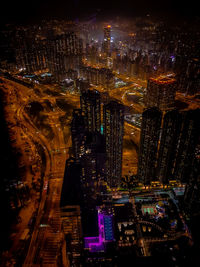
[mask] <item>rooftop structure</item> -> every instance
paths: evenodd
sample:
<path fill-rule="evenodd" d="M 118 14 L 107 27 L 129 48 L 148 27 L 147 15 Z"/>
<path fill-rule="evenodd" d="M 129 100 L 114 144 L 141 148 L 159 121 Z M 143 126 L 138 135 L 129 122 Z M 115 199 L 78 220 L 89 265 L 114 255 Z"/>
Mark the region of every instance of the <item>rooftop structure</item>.
<path fill-rule="evenodd" d="M 110 54 L 110 50 L 111 34 L 111 25 L 107 25 L 104 29 L 104 42 L 103 44 L 104 48 L 104 52 L 107 58 Z"/>
<path fill-rule="evenodd" d="M 67 205 L 80 205 L 81 203 L 81 194 L 80 183 L 81 171 L 81 167 L 79 163 L 76 163 L 74 158 L 71 158 L 66 161 L 64 176 L 64 177 L 61 195 L 60 206 L 63 207 Z"/>
<path fill-rule="evenodd" d="M 113 222 L 113 215 L 111 214 L 109 214 L 104 211 L 100 209 L 98 209 L 98 225 L 99 235 L 95 237 L 86 237 L 84 238 L 85 246 L 86 249 L 89 249 L 90 252 L 104 252 L 106 247 L 106 243 L 114 241 Z"/>
<path fill-rule="evenodd" d="M 176 80 L 172 77 L 170 77 L 166 75 L 167 76 L 160 76 L 156 78 L 151 78 L 148 80 L 147 91 L 145 98 L 145 103 L 147 107 L 157 107 L 162 111 L 169 110 L 174 108 L 175 95 L 176 91 Z"/>
<path fill-rule="evenodd" d="M 171 84 L 175 82 L 176 80 L 175 78 L 167 76 L 160 76 L 156 78 L 150 78 L 149 80 L 158 84 Z"/>

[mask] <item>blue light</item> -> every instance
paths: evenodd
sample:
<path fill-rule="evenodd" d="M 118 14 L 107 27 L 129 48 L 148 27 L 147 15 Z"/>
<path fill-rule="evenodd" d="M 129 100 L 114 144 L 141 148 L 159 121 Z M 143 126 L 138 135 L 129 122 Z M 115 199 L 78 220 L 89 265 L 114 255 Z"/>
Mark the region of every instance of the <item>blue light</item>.
<path fill-rule="evenodd" d="M 40 75 L 42 76 L 40 77 L 51 76 L 51 73 L 45 73 Z"/>
<path fill-rule="evenodd" d="M 30 78 L 35 77 L 35 75 L 26 75 L 23 77 Z"/>
<path fill-rule="evenodd" d="M 101 134 L 103 134 L 103 125 L 101 125 Z"/>
<path fill-rule="evenodd" d="M 104 219 L 104 224 L 105 234 L 105 238 L 108 242 L 108 240 L 112 240 L 114 239 L 113 234 L 112 222 L 112 218 L 109 216 L 105 216 Z"/>

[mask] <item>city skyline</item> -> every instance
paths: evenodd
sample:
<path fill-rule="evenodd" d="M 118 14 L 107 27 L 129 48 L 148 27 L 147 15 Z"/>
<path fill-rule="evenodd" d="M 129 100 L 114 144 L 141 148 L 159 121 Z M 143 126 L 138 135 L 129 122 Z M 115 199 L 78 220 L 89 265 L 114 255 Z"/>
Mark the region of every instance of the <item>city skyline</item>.
<path fill-rule="evenodd" d="M 199 169 L 200 157 L 200 55 L 198 19 L 190 20 L 190 10 L 183 24 L 185 5 L 176 13 L 179 2 L 168 2 L 165 10 L 158 5 L 158 1 L 133 3 L 126 1 L 122 4 L 104 1 L 91 6 L 86 2 L 42 1 L 39 6 L 36 1 L 31 12 L 26 11 L 22 19 L 24 24 L 6 24 L 0 31 L 1 36 L 0 45 L 0 119 L 2 130 L 0 161 L 1 170 L 0 189 L 0 203 L 3 216 L 1 229 L 0 256 L 0 266 L 88 267 L 97 266 L 166 266 L 179 267 L 198 266 L 199 261 L 200 183 Z M 37 21 L 30 24 L 32 11 Z M 16 10 L 16 21 L 19 14 L 20 4 Z M 56 18 L 50 15 L 53 9 Z M 158 17 L 165 13 L 164 20 Z M 119 15 L 120 8 L 125 17 Z M 44 14 L 41 22 L 39 14 Z M 176 14 L 176 20 L 171 19 Z M 25 19 L 30 14 L 30 20 Z"/>

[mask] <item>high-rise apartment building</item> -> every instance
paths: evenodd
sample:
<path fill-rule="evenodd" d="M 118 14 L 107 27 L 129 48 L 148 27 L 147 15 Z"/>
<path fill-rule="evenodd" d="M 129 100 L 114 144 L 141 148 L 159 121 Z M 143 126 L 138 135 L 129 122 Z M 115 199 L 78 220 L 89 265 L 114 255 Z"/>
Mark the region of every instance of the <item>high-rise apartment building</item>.
<path fill-rule="evenodd" d="M 123 145 L 124 123 L 124 106 L 115 101 L 111 101 L 111 102 L 105 105 L 104 106 L 103 116 L 104 120 L 104 133 L 106 140 L 106 151 L 107 155 L 106 170 L 106 174 L 107 182 L 110 187 L 118 187 L 120 183 L 122 168 L 122 157 Z"/>
<path fill-rule="evenodd" d="M 200 61 L 198 58 L 194 58 L 189 60 L 188 59 L 188 63 L 186 73 L 186 84 L 182 85 L 183 86 L 186 88 L 186 93 L 189 95 L 194 95 L 198 93 L 200 93 Z"/>
<path fill-rule="evenodd" d="M 170 110 L 174 108 L 175 97 L 176 89 L 176 81 L 174 78 L 166 76 L 160 76 L 156 78 L 150 78 L 148 81 L 147 90 L 145 98 L 145 104 L 147 108 L 154 107 L 158 107 L 161 111 Z"/>
<path fill-rule="evenodd" d="M 176 73 L 178 84 L 178 91 L 179 91 L 188 95 L 194 95 L 200 92 L 200 60 L 197 58 L 190 58 L 189 60 L 184 58 L 182 55 L 181 58 L 178 60 L 180 61 L 179 63 L 177 59 L 177 68 Z M 183 63 L 182 61 L 183 59 Z"/>
<path fill-rule="evenodd" d="M 199 159 L 195 157 L 192 161 L 193 161 L 191 174 L 190 175 L 189 180 L 186 186 L 184 196 L 184 203 L 185 208 L 189 214 L 190 213 L 192 215 L 196 213 L 198 213 L 200 206 L 200 159 Z"/>
<path fill-rule="evenodd" d="M 163 184 L 167 184 L 169 180 L 173 178 L 172 175 L 173 166 L 175 158 L 176 152 L 176 148 L 181 127 L 181 122 L 182 122 L 180 113 L 176 110 L 171 110 L 173 111 L 169 111 L 164 115 L 162 127 L 158 156 L 157 171 L 156 175 L 158 180 Z"/>
<path fill-rule="evenodd" d="M 200 125 L 199 121 L 200 115 L 200 109 L 195 109 L 197 110 L 193 110 L 185 111 L 181 113 L 182 117 L 182 123 L 180 133 L 178 138 L 177 147 L 176 158 L 175 160 L 173 173 L 174 179 L 178 180 L 182 182 L 188 182 L 189 177 L 192 170 L 192 161 L 195 157 L 195 150 L 197 145 L 199 141 L 200 131 Z"/>
<path fill-rule="evenodd" d="M 77 37 L 73 32 L 69 32 L 69 33 L 57 36 L 51 39 L 47 40 L 48 54 L 47 53 L 48 61 L 48 67 L 51 73 L 55 75 L 56 80 L 59 81 L 65 78 L 66 76 L 66 72 L 70 69 L 77 69 L 78 71 L 82 56 L 82 40 Z"/>
<path fill-rule="evenodd" d="M 104 40 L 103 44 L 104 52 L 107 58 L 108 57 L 110 56 L 110 52 L 111 36 L 111 25 L 107 25 L 104 29 Z"/>
<path fill-rule="evenodd" d="M 84 65 L 80 67 L 80 76 L 83 78 L 87 79 L 89 82 L 90 83 L 96 85 L 100 85 L 108 89 L 113 88 L 114 86 L 114 75 L 110 69 L 106 68 L 95 68 L 88 66 L 84 66 Z"/>
<path fill-rule="evenodd" d="M 184 203 L 185 208 L 189 214 L 190 213 L 192 215 L 196 213 L 198 213 L 200 206 L 200 160 L 197 158 L 196 157 L 193 161 L 192 171 L 190 177 L 190 178 L 186 186 L 184 196 Z"/>
<path fill-rule="evenodd" d="M 101 114 L 100 97 L 100 93 L 96 90 L 89 90 L 87 91 L 82 93 L 81 98 L 80 96 L 81 107 L 83 114 L 85 118 L 86 129 L 90 132 L 100 132 L 101 128 Z"/>
<path fill-rule="evenodd" d="M 18 68 L 25 68 L 27 72 L 34 72 L 47 71 L 51 72 L 54 76 L 56 81 L 60 81 L 66 77 L 66 72 L 70 69 L 74 69 L 78 70 L 79 68 L 82 57 L 83 47 L 82 40 L 76 36 L 73 32 L 69 32 L 65 34 L 58 35 L 56 36 L 54 35 L 47 39 L 45 38 L 34 38 L 34 33 L 32 37 L 30 33 L 27 37 L 27 33 L 23 32 L 16 36 L 18 45 L 16 49 L 16 60 Z"/>
<path fill-rule="evenodd" d="M 156 174 L 156 168 L 157 156 L 158 144 L 160 132 L 161 123 L 162 115 L 161 111 L 156 108 L 149 108 L 144 111 L 142 115 L 142 125 L 141 129 L 140 146 L 139 156 L 138 167 L 138 177 L 142 183 L 149 185 L 152 180 L 155 180 Z"/>
<path fill-rule="evenodd" d="M 192 172 L 193 166 L 193 160 L 195 157 L 195 151 L 200 133 L 200 128 L 199 121 L 200 111 L 199 109 L 180 112 L 176 110 L 169 111 L 163 114 L 155 108 L 144 110 L 143 114 L 141 134 L 139 159 L 138 170 L 138 175 L 141 182 L 148 185 L 153 180 L 159 180 L 161 183 L 166 184 L 171 180 L 176 180 L 185 183 L 187 183 Z"/>
<path fill-rule="evenodd" d="M 69 33 L 61 35 L 57 35 L 57 36 L 53 38 L 48 40 L 48 45 L 50 45 L 50 49 L 53 49 L 55 52 L 60 53 L 60 52 L 67 56 L 72 55 L 82 55 L 82 40 L 78 38 L 74 32 L 69 32 Z"/>
<path fill-rule="evenodd" d="M 105 137 L 101 134 L 97 132 L 95 133 L 87 133 L 87 135 L 85 143 L 85 154 L 81 156 L 82 172 L 82 183 L 84 195 L 84 199 L 88 201 L 85 202 L 92 204 L 98 198 L 98 194 L 100 190 L 100 181 L 104 181 L 105 175 L 105 166 L 106 156 L 105 141 Z"/>
<path fill-rule="evenodd" d="M 61 211 L 62 227 L 67 245 L 68 257 L 70 264 L 76 266 L 80 266 L 81 255 L 82 251 L 82 238 L 81 215 L 81 208 L 83 201 L 81 187 L 81 165 L 74 160 L 73 158 L 69 158 L 66 162 L 63 182 L 61 195 L 60 206 Z"/>
<path fill-rule="evenodd" d="M 46 41 L 38 40 L 38 42 L 34 42 L 30 44 L 25 44 L 22 46 L 16 49 L 16 60 L 18 68 L 22 68 L 26 70 L 29 73 L 44 71 L 48 69 L 47 54 L 47 50 L 45 42 Z"/>
<path fill-rule="evenodd" d="M 71 125 L 72 141 L 72 149 L 75 163 L 81 163 L 81 185 L 83 190 L 84 200 L 92 205 L 93 205 L 97 198 L 100 187 L 101 181 L 104 181 L 105 175 L 106 148 L 105 147 L 105 138 L 100 132 L 94 131 L 89 132 L 85 127 L 85 118 L 82 114 L 82 109 L 75 109 L 73 112 L 73 117 Z"/>
<path fill-rule="evenodd" d="M 81 156 L 85 153 L 85 146 L 86 134 L 85 123 L 85 119 L 83 115 L 82 114 L 82 110 L 80 109 L 75 109 L 73 112 L 73 118 L 71 124 L 72 145 L 72 149 L 74 157 L 75 157 L 76 161 L 79 161 Z"/>

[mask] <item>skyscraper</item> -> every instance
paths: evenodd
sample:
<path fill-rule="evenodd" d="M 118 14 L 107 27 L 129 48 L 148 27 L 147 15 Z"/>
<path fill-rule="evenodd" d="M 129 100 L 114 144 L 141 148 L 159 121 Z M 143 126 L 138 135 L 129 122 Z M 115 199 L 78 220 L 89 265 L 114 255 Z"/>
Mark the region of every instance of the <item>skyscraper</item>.
<path fill-rule="evenodd" d="M 180 132 L 181 124 L 181 117 L 180 113 L 176 110 L 172 110 L 174 111 L 169 111 L 164 115 L 162 129 L 162 134 L 161 136 L 159 149 L 158 156 L 157 171 L 157 175 L 156 175 L 159 181 L 164 184 L 168 183 L 168 179 L 172 179 L 172 172 L 176 149 L 178 138 Z"/>
<path fill-rule="evenodd" d="M 78 71 L 82 56 L 82 40 L 77 37 L 73 32 L 68 32 L 70 33 L 59 35 L 57 36 L 48 40 L 47 41 L 47 58 L 49 71 L 54 75 L 57 81 L 63 80 L 66 76 L 66 72 L 70 69 L 77 69 Z"/>
<path fill-rule="evenodd" d="M 98 197 L 99 190 L 100 186 L 100 181 L 104 180 L 105 172 L 106 151 L 105 146 L 105 140 L 104 136 L 97 132 L 95 133 L 87 133 L 87 135 L 85 143 L 85 154 L 81 156 L 82 172 L 82 183 L 84 195 L 84 200 L 85 198 L 86 202 L 91 204 L 91 206 L 93 201 L 95 201 Z"/>
<path fill-rule="evenodd" d="M 107 155 L 106 170 L 106 174 L 107 182 L 110 187 L 115 187 L 119 186 L 121 176 L 122 166 L 122 155 L 123 145 L 124 123 L 124 106 L 115 101 L 111 101 L 111 102 L 105 105 L 104 106 L 104 110 L 103 114 L 104 120 L 104 133 L 106 140 L 106 151 Z"/>
<path fill-rule="evenodd" d="M 111 25 L 107 25 L 104 29 L 104 40 L 103 44 L 104 52 L 107 58 L 108 57 L 110 56 L 110 51 L 111 35 Z"/>
<path fill-rule="evenodd" d="M 178 90 L 188 95 L 194 95 L 200 92 L 200 60 L 197 58 L 190 58 L 189 60 L 185 59 L 184 58 L 184 65 L 182 61 L 177 67 L 176 76 L 177 76 L 178 84 Z M 183 60 L 183 58 L 182 56 L 180 60 Z"/>
<path fill-rule="evenodd" d="M 175 179 L 180 181 L 183 182 L 188 182 L 190 174 L 192 171 L 192 162 L 195 157 L 195 150 L 197 145 L 199 141 L 200 131 L 200 125 L 199 121 L 200 115 L 200 109 L 195 109 L 197 110 L 191 110 L 182 112 L 182 124 L 180 134 L 178 138 L 177 147 L 176 159 L 174 165 L 173 175 Z"/>
<path fill-rule="evenodd" d="M 80 262 L 82 247 L 82 238 L 81 215 L 81 207 L 83 203 L 83 197 L 81 187 L 81 165 L 76 162 L 74 158 L 70 158 L 66 161 L 62 189 L 60 203 L 61 216 L 62 222 L 62 227 L 68 246 L 68 258 L 71 264 L 69 265 L 80 266 Z"/>
<path fill-rule="evenodd" d="M 84 154 L 85 150 L 85 142 L 86 136 L 85 121 L 84 117 L 82 114 L 82 110 L 80 109 L 75 109 L 73 112 L 73 118 L 71 124 L 72 145 L 72 149 L 74 157 L 75 157 L 76 161 L 79 161 L 81 156 Z"/>
<path fill-rule="evenodd" d="M 101 128 L 101 116 L 100 97 L 100 93 L 96 90 L 89 90 L 87 91 L 82 93 L 81 98 L 80 96 L 81 107 L 83 114 L 85 118 L 86 129 L 90 132 L 96 132 L 94 131 L 100 132 Z"/>
<path fill-rule="evenodd" d="M 149 185 L 151 181 L 155 179 L 155 174 L 156 176 L 155 169 L 156 171 L 157 153 L 160 131 L 162 114 L 161 111 L 156 108 L 151 108 L 145 110 L 142 115 L 142 124 L 140 142 L 139 160 L 138 163 L 138 177 L 142 183 Z"/>
<path fill-rule="evenodd" d="M 169 111 L 165 113 L 162 121 L 162 113 L 155 108 L 144 110 L 143 114 L 139 156 L 138 173 L 139 179 L 145 184 L 150 184 L 151 181 L 158 179 L 162 184 L 167 184 L 169 180 L 176 180 L 185 183 L 189 182 L 193 167 L 193 160 L 195 157 L 195 150 L 197 146 L 200 133 L 200 128 L 199 121 L 200 111 L 199 109 L 180 112 L 176 110 Z"/>
<path fill-rule="evenodd" d="M 190 175 L 188 183 L 187 183 L 184 195 L 184 200 L 185 208 L 190 214 L 194 214 L 199 212 L 200 204 L 200 159 L 199 159 L 195 157 L 193 161 L 191 174 Z"/>
<path fill-rule="evenodd" d="M 114 87 L 114 75 L 110 69 L 106 68 L 95 68 L 88 66 L 81 66 L 80 69 L 80 75 L 81 77 L 86 79 L 89 83 L 97 85 L 100 85 L 108 89 Z"/>
<path fill-rule="evenodd" d="M 150 78 L 148 81 L 147 90 L 145 98 L 145 103 L 146 107 L 156 107 L 160 109 L 161 111 L 170 110 L 174 108 L 175 95 L 176 91 L 176 81 L 174 78 L 166 76 L 160 76 L 156 78 Z"/>

